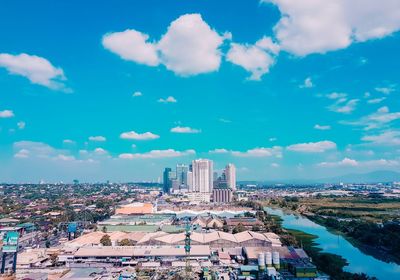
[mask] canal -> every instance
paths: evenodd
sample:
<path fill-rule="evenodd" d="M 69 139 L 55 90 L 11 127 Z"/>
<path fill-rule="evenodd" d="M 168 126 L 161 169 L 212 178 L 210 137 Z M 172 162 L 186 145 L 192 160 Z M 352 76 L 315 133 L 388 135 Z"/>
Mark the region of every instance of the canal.
<path fill-rule="evenodd" d="M 265 211 L 270 214 L 279 216 L 283 220 L 282 223 L 283 228 L 303 231 L 303 232 L 317 236 L 315 242 L 319 245 L 316 245 L 324 251 L 322 252 L 332 253 L 341 256 L 347 260 L 348 264 L 344 269 L 346 271 L 356 273 L 364 273 L 370 276 L 374 276 L 380 280 L 395 279 L 400 279 L 400 265 L 393 263 L 387 263 L 379 260 L 369 255 L 365 254 L 340 235 L 329 232 L 325 227 L 317 224 L 305 217 L 293 214 L 288 214 L 279 209 L 273 209 L 266 206 Z"/>

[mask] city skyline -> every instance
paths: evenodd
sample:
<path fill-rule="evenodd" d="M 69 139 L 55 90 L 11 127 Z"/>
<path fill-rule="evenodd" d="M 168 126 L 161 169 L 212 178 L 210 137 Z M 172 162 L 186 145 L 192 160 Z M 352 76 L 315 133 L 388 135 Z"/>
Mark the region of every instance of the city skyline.
<path fill-rule="evenodd" d="M 397 48 L 400 43 L 399 5 L 394 1 L 365 1 L 359 10 L 360 2 L 332 1 L 325 10 L 326 1 L 255 1 L 187 1 L 132 3 L 126 0 L 113 3 L 99 2 L 95 6 L 77 1 L 28 3 L 17 1 L 5 1 L 0 12 L 0 26 L 4 27 L 0 41 L 0 182 L 71 182 L 75 179 L 85 182 L 110 181 L 157 181 L 165 167 L 202 158 L 213 160 L 215 170 L 222 170 L 229 161 L 236 166 L 237 180 L 287 180 L 316 179 L 383 170 L 400 171 L 400 115 L 398 66 L 400 61 Z M 310 28 L 306 22 L 315 22 L 318 28 Z M 307 7 L 314 12 L 309 14 L 302 7 Z"/>

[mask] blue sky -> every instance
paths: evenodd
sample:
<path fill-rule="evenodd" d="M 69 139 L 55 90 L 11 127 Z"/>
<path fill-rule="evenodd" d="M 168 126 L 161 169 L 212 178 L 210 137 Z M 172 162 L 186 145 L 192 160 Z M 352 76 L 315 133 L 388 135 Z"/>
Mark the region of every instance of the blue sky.
<path fill-rule="evenodd" d="M 236 164 L 239 180 L 257 180 L 331 177 L 342 174 L 380 170 L 400 170 L 400 119 L 399 86 L 400 4 L 396 0 L 374 1 L 353 1 L 335 0 L 328 3 L 322 0 L 224 1 L 53 1 L 2 1 L 0 16 L 0 182 L 71 181 L 76 178 L 82 181 L 115 181 L 158 180 L 164 167 L 188 162 L 197 157 L 214 159 L 217 170 L 229 162 Z"/>

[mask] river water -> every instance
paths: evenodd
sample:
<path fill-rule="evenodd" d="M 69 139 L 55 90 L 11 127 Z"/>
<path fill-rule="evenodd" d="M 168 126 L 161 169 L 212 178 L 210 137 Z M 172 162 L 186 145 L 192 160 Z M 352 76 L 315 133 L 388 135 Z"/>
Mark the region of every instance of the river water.
<path fill-rule="evenodd" d="M 294 229 L 318 236 L 315 241 L 324 252 L 332 253 L 341 256 L 346 259 L 349 264 L 344 269 L 349 272 L 358 273 L 362 272 L 370 276 L 374 276 L 381 280 L 391 280 L 400 279 L 400 265 L 393 263 L 386 263 L 362 252 L 341 236 L 330 232 L 323 226 L 317 224 L 305 217 L 297 215 L 284 213 L 281 209 L 274 209 L 267 207 L 264 209 L 270 214 L 276 215 L 281 217 L 283 221 L 282 226 L 287 229 Z"/>

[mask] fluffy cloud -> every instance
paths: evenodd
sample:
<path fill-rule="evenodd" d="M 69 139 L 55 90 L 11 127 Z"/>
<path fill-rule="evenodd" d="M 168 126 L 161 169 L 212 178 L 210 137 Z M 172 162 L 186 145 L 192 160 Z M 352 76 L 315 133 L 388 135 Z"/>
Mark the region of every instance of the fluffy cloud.
<path fill-rule="evenodd" d="M 12 110 L 2 110 L 4 111 L 0 111 L 0 118 L 10 118 L 14 117 L 14 114 Z"/>
<path fill-rule="evenodd" d="M 102 42 L 104 47 L 112 52 L 117 54 L 123 59 L 136 62 L 142 64 L 150 66 L 157 66 L 159 62 L 156 45 L 150 42 L 147 42 L 149 37 L 147 34 L 142 33 L 135 30 L 126 30 L 122 32 L 109 33 L 103 36 Z"/>
<path fill-rule="evenodd" d="M 216 148 L 218 149 L 210 150 L 209 153 L 212 154 L 225 154 L 230 152 L 226 149 L 222 148 Z"/>
<path fill-rule="evenodd" d="M 325 141 L 314 142 L 304 143 L 294 144 L 287 147 L 287 150 L 291 151 L 309 153 L 321 153 L 330 150 L 336 149 L 336 143 L 329 141 L 325 140 Z"/>
<path fill-rule="evenodd" d="M 89 141 L 99 142 L 103 142 L 106 141 L 106 137 L 102 136 L 91 136 L 87 139 L 89 139 Z"/>
<path fill-rule="evenodd" d="M 121 159 L 148 159 L 167 158 L 179 157 L 183 156 L 194 155 L 195 151 L 191 149 L 183 151 L 177 151 L 173 149 L 168 149 L 164 150 L 152 150 L 148 152 L 144 153 L 128 153 L 120 154 L 119 157 Z"/>
<path fill-rule="evenodd" d="M 326 97 L 330 99 L 340 99 L 347 98 L 347 94 L 346 93 L 342 93 L 332 92 L 334 93 L 327 94 Z"/>
<path fill-rule="evenodd" d="M 121 139 L 140 140 L 151 140 L 159 138 L 161 136 L 151 133 L 152 132 L 138 133 L 134 131 L 131 131 L 127 132 L 121 133 L 120 137 Z"/>
<path fill-rule="evenodd" d="M 134 97 L 138 97 L 143 96 L 142 92 L 138 91 L 135 92 L 131 95 Z"/>
<path fill-rule="evenodd" d="M 359 161 L 352 159 L 348 158 L 344 158 L 343 160 L 336 162 L 323 162 L 318 164 L 318 166 L 323 167 L 373 167 L 371 168 L 378 167 L 393 167 L 398 166 L 400 165 L 399 161 L 395 160 L 385 159 L 380 159 L 363 161 Z"/>
<path fill-rule="evenodd" d="M 240 66 L 246 70 L 251 73 L 250 80 L 260 80 L 262 75 L 268 73 L 270 68 L 275 62 L 276 55 L 279 53 L 279 46 L 271 41 L 273 40 L 269 37 L 265 37 L 258 41 L 257 41 L 255 45 L 232 43 L 226 57 L 227 61 Z"/>
<path fill-rule="evenodd" d="M 161 55 L 161 59 L 167 68 L 179 75 L 185 76 L 211 72 L 218 70 L 221 62 L 221 53 L 220 48 L 225 38 L 212 29 L 202 18 L 200 14 L 187 14 L 180 17 L 171 23 L 166 34 L 164 34 L 158 44 Z"/>
<path fill-rule="evenodd" d="M 14 55 L 5 53 L 0 53 L 0 67 L 6 68 L 10 74 L 19 75 L 28 78 L 32 83 L 41 85 L 53 89 L 65 89 L 62 81 L 66 80 L 63 70 L 54 66 L 45 58 L 33 55 L 29 55 L 24 53 L 18 55 Z"/>
<path fill-rule="evenodd" d="M 351 1 L 343 0 L 299 0 L 295 1 L 285 0 L 261 0 L 261 2 L 268 3 L 272 3 L 278 7 L 282 15 L 280 20 L 274 28 L 274 33 L 280 44 L 282 49 L 299 56 L 304 56 L 313 53 L 323 53 L 334 50 L 345 48 L 354 42 L 362 42 L 370 39 L 381 38 L 390 34 L 400 29 L 400 7 L 397 0 L 385 0 L 381 1 L 369 0 L 355 0 Z"/>
<path fill-rule="evenodd" d="M 108 151 L 104 150 L 106 149 L 100 148 L 96 148 L 94 151 L 95 154 L 98 155 L 104 155 L 108 154 Z"/>
<path fill-rule="evenodd" d="M 400 145 L 400 131 L 394 130 L 390 130 L 374 135 L 369 135 L 362 137 L 362 141 L 370 142 L 371 144 L 378 145 L 382 145 L 395 146 Z"/>
<path fill-rule="evenodd" d="M 172 96 L 170 96 L 168 97 L 164 99 L 165 98 L 161 98 L 156 102 L 165 103 L 175 103 L 178 101 Z"/>
<path fill-rule="evenodd" d="M 316 124 L 314 127 L 314 129 L 321 130 L 330 130 L 331 128 L 331 126 L 327 125 L 322 125 Z"/>
<path fill-rule="evenodd" d="M 42 142 L 24 141 L 20 141 L 13 144 L 13 148 L 17 151 L 14 155 L 14 157 L 19 159 L 32 157 L 36 158 L 56 160 L 60 160 L 64 161 L 71 160 L 76 160 L 72 155 L 70 155 L 68 151 L 64 150 L 57 149 L 47 144 Z"/>
<path fill-rule="evenodd" d="M 227 37 L 218 33 L 209 26 L 202 18 L 200 14 L 185 14 L 173 21 L 168 28 L 167 32 L 162 36 L 159 42 L 148 42 L 149 36 L 136 30 L 128 30 L 121 32 L 109 33 L 103 36 L 103 46 L 107 49 L 117 54 L 124 59 L 151 66 L 156 66 L 162 63 L 168 69 L 181 76 L 187 76 L 210 72 L 218 70 L 221 62 L 221 53 L 220 48 L 223 42 Z"/>
<path fill-rule="evenodd" d="M 271 148 L 259 147 L 252 149 L 250 149 L 244 152 L 238 151 L 231 151 L 232 156 L 243 157 L 278 157 L 278 158 L 282 157 L 282 148 L 278 146 L 275 146 Z"/>
<path fill-rule="evenodd" d="M 400 112 L 393 112 L 392 114 L 387 106 L 382 106 L 384 107 L 379 108 L 376 112 L 366 116 L 356 121 L 343 121 L 341 122 L 342 124 L 358 126 L 364 126 L 364 130 L 368 130 L 380 128 L 396 120 L 400 119 Z"/>
<path fill-rule="evenodd" d="M 174 133 L 190 133 L 188 134 L 192 133 L 192 134 L 196 133 L 200 133 L 201 131 L 201 130 L 189 127 L 176 126 L 178 127 L 171 128 L 171 130 L 170 131 Z"/>
<path fill-rule="evenodd" d="M 325 167 L 329 167 L 346 166 L 357 166 L 359 164 L 356 160 L 348 158 L 344 158 L 343 160 L 336 162 L 323 162 L 318 164 L 318 166 Z"/>

